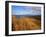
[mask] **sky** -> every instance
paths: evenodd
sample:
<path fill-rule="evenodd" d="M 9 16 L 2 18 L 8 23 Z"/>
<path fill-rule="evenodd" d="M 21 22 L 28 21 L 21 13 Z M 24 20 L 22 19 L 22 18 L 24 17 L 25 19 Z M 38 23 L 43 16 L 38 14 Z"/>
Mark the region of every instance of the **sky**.
<path fill-rule="evenodd" d="M 41 15 L 41 7 L 37 7 L 29 6 L 18 6 L 12 5 L 12 15 Z"/>

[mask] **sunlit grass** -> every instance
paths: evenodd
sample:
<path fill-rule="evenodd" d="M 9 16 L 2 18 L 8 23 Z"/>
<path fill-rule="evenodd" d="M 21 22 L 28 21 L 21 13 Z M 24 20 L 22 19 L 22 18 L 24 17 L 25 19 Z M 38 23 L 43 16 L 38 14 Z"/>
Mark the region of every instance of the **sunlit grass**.
<path fill-rule="evenodd" d="M 27 17 L 19 18 L 17 20 L 16 16 L 12 16 L 12 29 L 13 31 L 24 30 L 36 30 L 41 28 L 41 20 L 35 19 L 37 17 L 33 18 L 35 17 L 29 17 L 31 18 Z"/>

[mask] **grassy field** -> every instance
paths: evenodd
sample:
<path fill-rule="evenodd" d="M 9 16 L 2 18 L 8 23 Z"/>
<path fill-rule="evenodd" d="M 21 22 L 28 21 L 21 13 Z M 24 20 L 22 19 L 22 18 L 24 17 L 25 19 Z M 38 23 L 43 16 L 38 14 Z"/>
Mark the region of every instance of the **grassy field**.
<path fill-rule="evenodd" d="M 36 30 L 41 29 L 41 17 L 40 16 L 36 16 L 26 17 L 21 18 L 23 17 L 19 18 L 15 18 L 17 17 L 13 15 L 12 18 L 12 31 L 16 31 L 27 30 Z"/>

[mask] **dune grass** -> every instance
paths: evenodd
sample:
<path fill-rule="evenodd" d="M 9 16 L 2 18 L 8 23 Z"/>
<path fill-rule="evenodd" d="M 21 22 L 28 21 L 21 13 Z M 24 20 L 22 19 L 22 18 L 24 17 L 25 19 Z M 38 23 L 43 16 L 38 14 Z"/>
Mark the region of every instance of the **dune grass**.
<path fill-rule="evenodd" d="M 36 30 L 41 29 L 41 22 L 40 18 L 41 20 L 40 16 L 34 17 L 36 16 L 32 17 L 29 17 L 31 18 L 27 17 L 19 18 L 17 20 L 16 16 L 12 16 L 12 31 L 16 31 L 27 30 Z"/>

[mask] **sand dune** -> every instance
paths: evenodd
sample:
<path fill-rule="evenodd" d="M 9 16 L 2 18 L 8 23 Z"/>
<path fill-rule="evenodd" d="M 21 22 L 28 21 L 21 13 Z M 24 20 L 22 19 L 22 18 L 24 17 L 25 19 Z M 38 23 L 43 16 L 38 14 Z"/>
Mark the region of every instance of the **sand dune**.
<path fill-rule="evenodd" d="M 16 16 L 12 16 L 12 30 L 14 31 L 25 30 L 36 30 L 41 28 L 41 24 L 40 20 L 34 18 L 30 18 L 26 17 L 17 19 Z"/>

